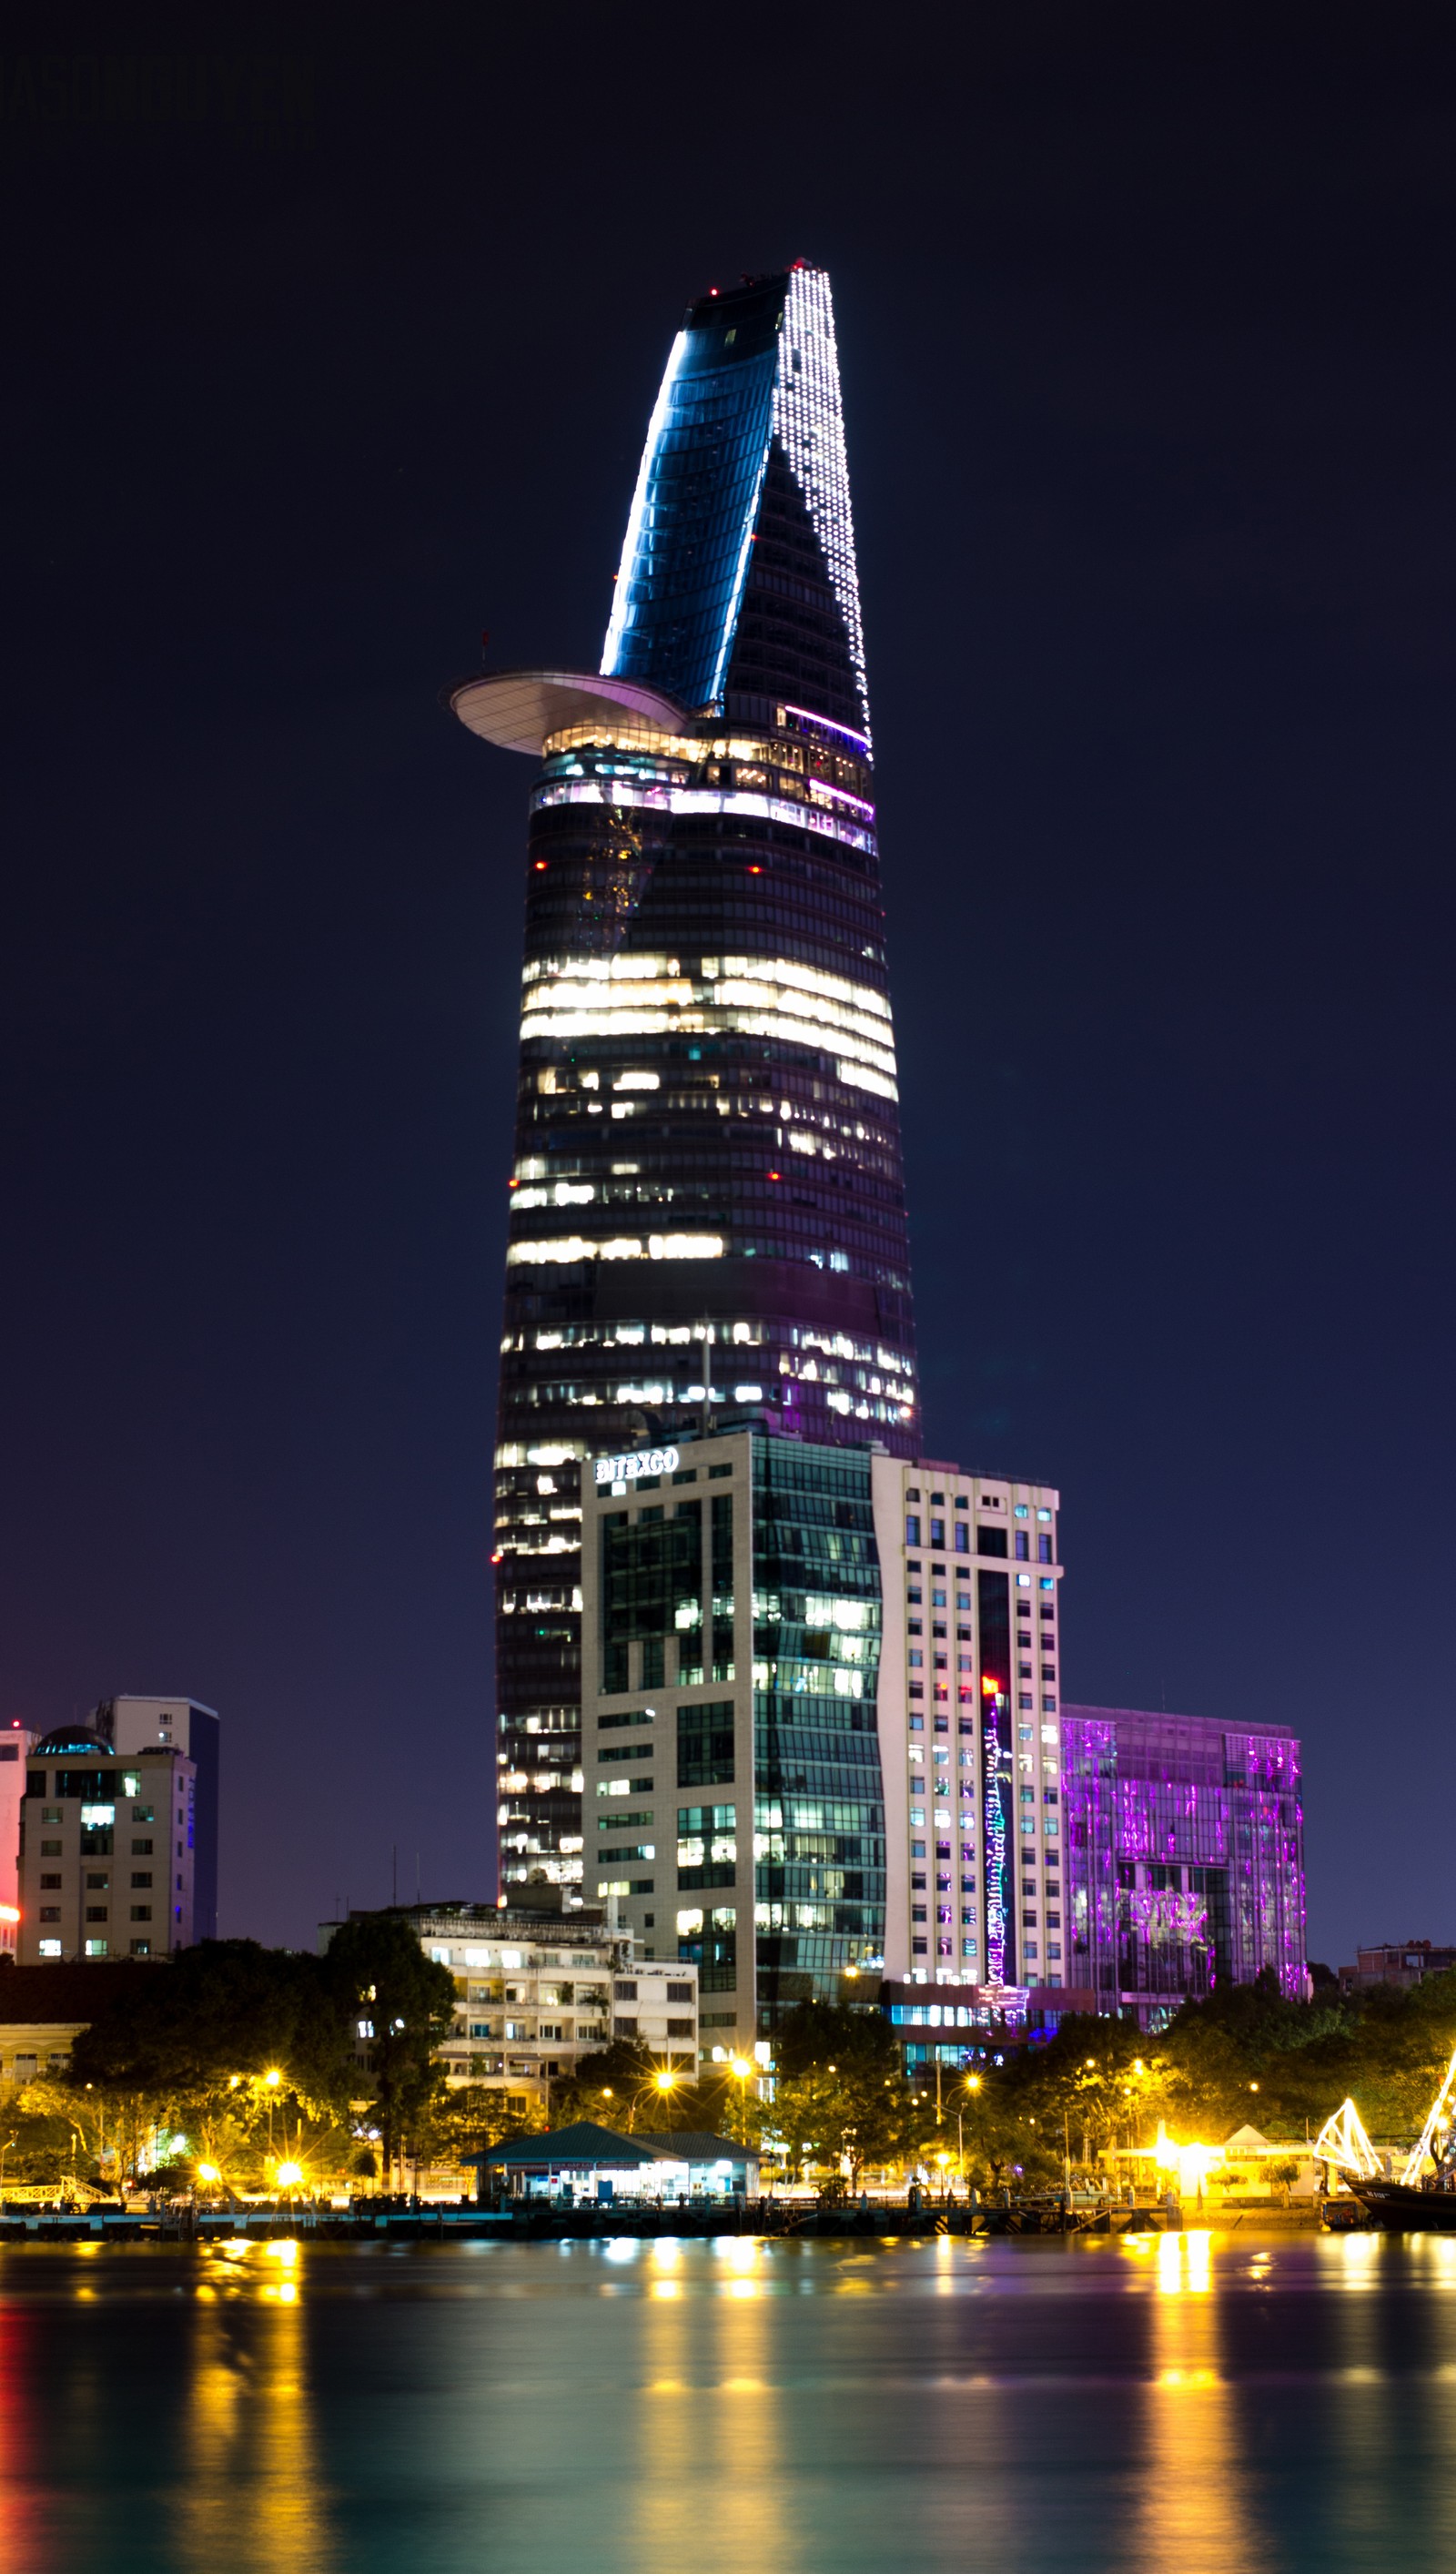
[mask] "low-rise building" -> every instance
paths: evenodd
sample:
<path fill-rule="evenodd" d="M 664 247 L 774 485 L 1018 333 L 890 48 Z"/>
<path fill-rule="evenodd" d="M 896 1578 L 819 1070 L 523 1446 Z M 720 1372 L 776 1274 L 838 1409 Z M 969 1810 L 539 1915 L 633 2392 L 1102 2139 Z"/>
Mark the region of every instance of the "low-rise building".
<path fill-rule="evenodd" d="M 1342 1966 L 1337 1972 L 1341 1990 L 1352 1991 L 1385 1984 L 1409 1989 L 1429 1976 L 1449 1971 L 1456 1963 L 1456 1947 L 1434 1945 L 1429 1939 L 1410 1939 L 1402 1943 L 1390 1942 L 1357 1947 L 1355 1965 Z"/>
<path fill-rule="evenodd" d="M 624 2201 L 672 2204 L 756 2197 L 759 2181 L 759 2156 L 754 2148 L 712 2133 L 644 2130 L 627 2135 L 590 2121 L 578 2121 L 563 2129 L 510 2139 L 475 2158 L 482 2196 L 500 2193 L 523 2199 L 585 2198 L 605 2205 Z"/>
<path fill-rule="evenodd" d="M 641 1958 L 631 1932 L 613 1927 L 599 1910 L 557 1913 L 469 1904 L 399 1907 L 431 1958 L 451 1969 L 457 1990 L 455 2026 L 438 2053 L 452 2087 L 476 2084 L 501 2093 L 503 2112 L 510 2117 L 538 2113 L 548 2105 L 552 2083 L 570 2075 L 582 2057 L 607 2047 L 615 2037 L 639 2041 L 649 2049 L 656 2064 L 696 2076 L 699 2057 L 698 1977 L 695 1965 Z M 338 1925 L 321 1925 L 321 1944 L 326 1946 Z"/>
<path fill-rule="evenodd" d="M 120 1758 L 107 1738 L 68 1727 L 36 1743 L 25 1764 L 26 1791 L 21 1808 L 19 1960 L 24 1965 L 167 1956 L 195 1940 L 194 1888 L 197 1765 L 178 1749 L 160 1744 Z"/>

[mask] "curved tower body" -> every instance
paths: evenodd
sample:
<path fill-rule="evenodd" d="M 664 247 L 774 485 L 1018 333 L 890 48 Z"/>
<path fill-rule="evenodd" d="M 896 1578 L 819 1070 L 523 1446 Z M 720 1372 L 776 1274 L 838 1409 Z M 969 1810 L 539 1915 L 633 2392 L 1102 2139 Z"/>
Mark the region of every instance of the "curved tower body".
<path fill-rule="evenodd" d="M 464 683 L 451 701 L 472 730 L 542 759 L 530 809 L 519 1091 L 496 1458 L 502 1883 L 581 1880 L 581 1475 L 588 1459 L 729 1427 L 913 1456 L 919 1442 L 906 1224 L 860 623 L 832 313 L 826 276 L 798 267 L 695 303 L 673 346 L 640 468 L 600 674 L 509 672 Z"/>

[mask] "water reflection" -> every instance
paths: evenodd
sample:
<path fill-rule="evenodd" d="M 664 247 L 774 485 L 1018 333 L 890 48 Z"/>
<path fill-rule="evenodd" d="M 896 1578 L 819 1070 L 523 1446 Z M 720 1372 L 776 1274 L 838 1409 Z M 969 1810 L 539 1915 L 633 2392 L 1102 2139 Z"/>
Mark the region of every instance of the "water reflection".
<path fill-rule="evenodd" d="M 202 2281 L 194 2305 L 189 2399 L 185 2428 L 185 2465 L 177 2502 L 178 2567 L 213 2574 L 221 2569 L 266 2567 L 269 2574 L 325 2574 L 336 2562 L 321 2474 L 298 2279 L 299 2246 L 291 2242 L 229 2248 L 214 2277 Z"/>
<path fill-rule="evenodd" d="M 1157 2237 L 1155 2291 L 1149 2305 L 1151 2375 L 1143 2397 L 1143 2446 L 1136 2518 L 1126 2562 L 1148 2574 L 1242 2574 L 1267 2560 L 1248 2512 L 1248 2469 L 1234 2389 L 1224 2369 L 1212 2237 L 1202 2230 Z"/>
<path fill-rule="evenodd" d="M 1456 2242 L 1261 2238 L 1241 2232 L 1082 2243 L 660 2242 L 376 2249 L 360 2245 L 0 2255 L 0 2574 L 1445 2574 L 1456 2559 Z"/>
<path fill-rule="evenodd" d="M 773 2384 L 776 2300 L 763 2294 L 768 2248 L 746 2238 L 722 2238 L 713 2248 L 715 2293 L 649 2306 L 646 2370 L 650 2400 L 643 2412 L 630 2489 L 634 2527 L 625 2561 L 654 2572 L 693 2563 L 707 2574 L 747 2569 L 776 2569 L 796 2562 L 784 2536 L 783 2519 L 794 2478 L 784 2447 L 783 2406 Z"/>

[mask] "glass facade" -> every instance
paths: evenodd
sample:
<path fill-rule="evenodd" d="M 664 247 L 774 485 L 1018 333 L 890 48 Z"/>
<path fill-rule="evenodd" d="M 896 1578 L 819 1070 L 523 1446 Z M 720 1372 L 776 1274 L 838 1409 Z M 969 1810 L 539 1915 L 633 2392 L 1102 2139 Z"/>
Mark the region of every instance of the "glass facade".
<path fill-rule="evenodd" d="M 591 1868 L 587 1900 L 614 1904 L 648 1955 L 693 1961 L 740 2047 L 751 2043 L 798 1999 L 844 1999 L 862 1968 L 879 1968 L 885 1940 L 885 1809 L 876 1710 L 882 1612 L 869 1450 L 811 1444 L 762 1433 L 728 1432 L 674 1448 L 674 1477 L 590 1482 L 584 1562 L 588 1650 L 584 1678 L 583 1770 Z"/>
<path fill-rule="evenodd" d="M 1097 2006 L 1157 2026 L 1189 1998 L 1204 1996 L 1220 1980 L 1248 1984 L 1268 1965 L 1286 1996 L 1302 1997 L 1306 1988 L 1300 1745 L 1296 1736 L 1274 1728 L 1228 1728 L 1213 1720 L 1131 1711 L 1063 1707 L 1062 1719 L 1070 1947 L 1067 1983 L 1097 1993 Z"/>
<path fill-rule="evenodd" d="M 916 1451 L 918 1414 L 898 1109 L 853 544 L 828 279 L 801 267 L 694 305 L 673 347 L 633 504 L 603 670 L 662 692 L 657 717 L 592 701 L 546 736 L 529 816 L 521 1047 L 496 1457 L 502 1883 L 581 1880 L 582 1459 L 739 1423 L 780 1442 Z M 664 1683 L 725 1674 L 732 1608 L 709 1566 L 697 1624 L 662 1635 Z"/>
<path fill-rule="evenodd" d="M 795 1449 L 785 1442 L 753 1441 L 753 1571 L 754 1910 L 758 2022 L 765 2030 L 792 2003 L 815 1996 L 836 2000 L 845 1969 L 883 1954 L 885 1907 L 885 1828 L 876 1711 L 881 1612 L 868 1455 Z"/>

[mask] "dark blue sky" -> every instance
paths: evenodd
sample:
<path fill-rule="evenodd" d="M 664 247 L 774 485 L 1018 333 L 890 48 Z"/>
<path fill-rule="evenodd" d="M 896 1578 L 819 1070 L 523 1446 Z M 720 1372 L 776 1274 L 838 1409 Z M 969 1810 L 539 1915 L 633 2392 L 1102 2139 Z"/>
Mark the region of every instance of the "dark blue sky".
<path fill-rule="evenodd" d="M 1061 9 L 1007 11 L 742 13 L 425 11 L 423 27 L 303 7 L 214 46 L 184 10 L 15 19 L 0 72 L 0 197 L 6 218 L 5 824 L 0 1713 L 48 1726 L 116 1690 L 191 1689 L 226 1718 L 223 1928 L 301 1943 L 337 1899 L 386 1900 L 396 1843 L 403 1892 L 492 1892 L 489 1462 L 513 1083 L 526 769 L 470 740 L 436 702 L 491 629 L 493 661 L 595 664 L 642 435 L 668 342 L 690 294 L 802 254 L 833 273 L 866 611 L 930 1452 L 1062 1486 L 1069 1696 L 1292 1722 L 1306 1739 L 1312 1950 L 1338 1963 L 1359 1936 L 1456 1935 L 1448 1492 L 1453 1297 L 1451 971 L 1453 36 L 1445 12 Z M 148 64 L 135 112 L 91 117 L 93 58 L 102 101 Z"/>

